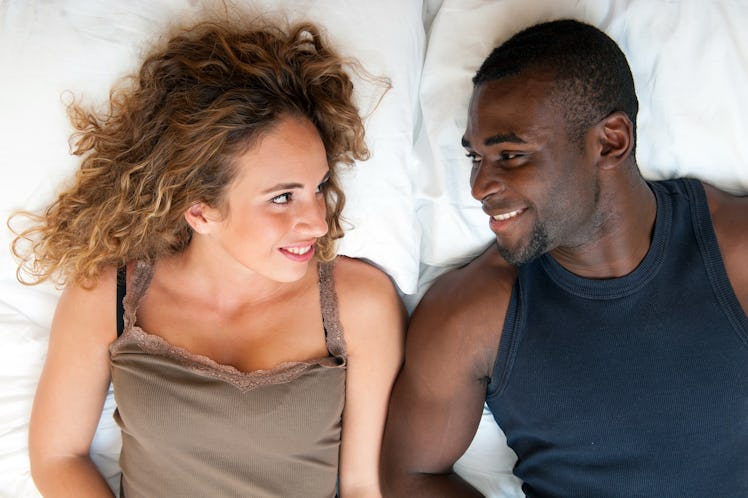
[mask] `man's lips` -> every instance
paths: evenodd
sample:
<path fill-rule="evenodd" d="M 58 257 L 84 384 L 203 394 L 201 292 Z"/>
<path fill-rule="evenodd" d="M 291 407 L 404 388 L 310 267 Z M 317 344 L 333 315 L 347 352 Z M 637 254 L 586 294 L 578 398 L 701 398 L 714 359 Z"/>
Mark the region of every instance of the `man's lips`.
<path fill-rule="evenodd" d="M 525 208 L 518 209 L 502 213 L 491 215 L 491 219 L 498 221 L 505 221 L 517 217 L 525 211 Z"/>
<path fill-rule="evenodd" d="M 521 217 L 527 210 L 527 207 L 510 210 L 506 210 L 499 212 L 493 210 L 489 213 L 489 228 L 496 233 L 502 232 L 511 228 Z"/>

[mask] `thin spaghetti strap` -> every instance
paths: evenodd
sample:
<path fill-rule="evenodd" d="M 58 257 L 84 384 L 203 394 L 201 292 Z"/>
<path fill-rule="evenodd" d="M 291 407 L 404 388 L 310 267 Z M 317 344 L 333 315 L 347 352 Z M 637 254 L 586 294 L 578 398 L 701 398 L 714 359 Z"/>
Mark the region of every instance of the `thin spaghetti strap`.
<path fill-rule="evenodd" d="M 117 289 L 116 308 L 117 330 L 117 337 L 121 336 L 124 330 L 124 306 L 123 301 L 126 294 L 126 266 L 121 266 L 117 272 Z"/>
<path fill-rule="evenodd" d="M 318 263 L 319 284 L 320 300 L 324 331 L 329 353 L 336 358 L 345 360 L 346 356 L 346 348 L 344 335 L 342 326 L 339 321 L 338 310 L 338 302 L 335 290 L 333 272 L 334 260 L 329 262 L 322 262 Z"/>

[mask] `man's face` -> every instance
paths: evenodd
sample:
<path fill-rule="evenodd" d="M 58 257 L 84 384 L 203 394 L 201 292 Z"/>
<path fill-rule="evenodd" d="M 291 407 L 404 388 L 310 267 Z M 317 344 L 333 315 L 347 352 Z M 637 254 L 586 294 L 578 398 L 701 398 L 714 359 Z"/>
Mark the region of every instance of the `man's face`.
<path fill-rule="evenodd" d="M 573 247 L 588 241 L 590 227 L 594 222 L 598 191 L 596 169 L 589 146 L 570 141 L 559 104 L 552 96 L 553 82 L 551 75 L 540 70 L 530 70 L 520 74 L 481 84 L 475 88 L 470 102 L 467 128 L 463 138 L 463 144 L 472 160 L 471 185 L 472 195 L 482 203 L 484 211 L 490 216 L 489 225 L 496 236 L 500 253 L 510 264 L 522 264 L 558 247 Z"/>

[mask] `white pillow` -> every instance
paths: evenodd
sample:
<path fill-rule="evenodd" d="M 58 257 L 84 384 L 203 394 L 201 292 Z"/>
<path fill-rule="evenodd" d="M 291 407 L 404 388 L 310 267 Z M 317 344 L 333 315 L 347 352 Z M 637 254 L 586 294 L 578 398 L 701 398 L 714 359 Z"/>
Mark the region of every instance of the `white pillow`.
<path fill-rule="evenodd" d="M 420 1 L 409 1 L 348 2 L 344 0 L 286 0 L 285 5 L 289 19 L 306 18 L 326 26 L 332 43 L 343 54 L 358 58 L 369 73 L 389 78 L 392 86 L 380 102 L 381 88 L 353 75 L 361 110 L 366 117 L 366 133 L 372 156 L 370 160 L 356 164 L 354 168 L 342 170 L 341 178 L 346 195 L 345 226 L 349 228 L 338 246 L 340 254 L 367 259 L 391 274 L 402 293 L 411 294 L 416 291 L 419 259 L 419 229 L 413 203 L 411 179 L 415 162 L 412 149 L 418 104 L 418 90 L 425 47 L 425 37 Z M 277 12 L 285 6 L 276 0 L 253 1 L 253 5 L 265 5 L 268 11 Z"/>
<path fill-rule="evenodd" d="M 3 3 L 0 9 L 2 27 L 0 53 L 5 71 L 4 91 L 0 97 L 4 117 L 0 125 L 1 162 L 11 172 L 0 187 L 0 208 L 37 207 L 51 199 L 61 180 L 77 167 L 75 160 L 68 155 L 67 141 L 70 131 L 62 101 L 74 96 L 96 105 L 105 100 L 113 80 L 136 69 L 140 54 L 170 21 L 199 18 L 210 2 L 184 2 L 180 0 L 117 2 L 58 0 L 49 2 L 33 1 Z M 389 0 L 373 3 L 352 4 L 343 0 L 257 0 L 246 3 L 258 11 L 281 12 L 291 20 L 310 19 L 324 26 L 331 41 L 342 54 L 358 58 L 371 74 L 390 78 L 393 87 L 375 107 L 382 89 L 354 75 L 358 102 L 367 119 L 367 138 L 373 157 L 342 173 L 348 201 L 344 215 L 351 230 L 340 243 L 340 253 L 366 258 L 387 270 L 404 293 L 414 292 L 418 273 L 418 226 L 413 211 L 411 186 L 413 130 L 425 41 L 420 2 Z"/>
<path fill-rule="evenodd" d="M 52 200 L 62 181 L 78 167 L 75 159 L 69 156 L 68 140 L 71 129 L 65 114 L 65 103 L 73 96 L 90 105 L 104 104 L 113 81 L 136 70 L 142 53 L 169 23 L 200 18 L 217 1 L 147 0 L 118 1 L 112 0 L 30 0 L 22 2 L 0 2 L 0 67 L 4 68 L 0 97 L 0 166 L 4 175 L 0 187 L 0 216 L 4 222 L 14 209 L 38 209 Z M 419 227 L 415 217 L 411 185 L 413 132 L 417 106 L 417 92 L 425 45 L 420 1 L 385 0 L 374 2 L 349 2 L 345 0 L 261 0 L 232 2 L 239 6 L 245 4 L 274 13 L 283 9 L 290 20 L 308 19 L 322 24 L 332 43 L 343 55 L 355 57 L 375 76 L 389 77 L 393 87 L 374 108 L 380 88 L 354 77 L 358 101 L 367 118 L 367 139 L 373 158 L 343 172 L 342 180 L 348 201 L 343 215 L 352 227 L 339 246 L 341 254 L 368 259 L 389 273 L 403 293 L 415 293 L 418 275 Z M 7 250 L 11 234 L 3 227 L 0 235 L 0 301 L 0 401 L 0 496 L 37 496 L 29 476 L 26 440 L 28 415 L 45 352 L 50 321 L 59 291 L 50 285 L 23 287 L 15 281 L 16 265 Z M 113 407 L 110 395 L 92 450 L 93 456 L 113 485 L 116 481 L 116 464 L 119 447 L 119 432 L 111 418 Z"/>
<path fill-rule="evenodd" d="M 662 0 L 505 0 L 444 0 L 431 28 L 421 84 L 420 100 L 423 123 L 417 139 L 418 166 L 414 183 L 418 218 L 422 226 L 422 264 L 449 267 L 468 261 L 493 239 L 485 216 L 469 192 L 469 163 L 459 142 L 466 124 L 467 103 L 472 89 L 471 77 L 492 49 L 520 29 L 538 22 L 567 17 L 577 18 L 600 27 L 619 43 L 631 65 L 640 102 L 637 155 L 643 175 L 653 179 L 685 175 L 699 177 L 729 191 L 748 193 L 748 121 L 744 112 L 748 107 L 748 32 L 742 27 L 748 19 L 748 3 L 735 0 L 700 2 Z"/>

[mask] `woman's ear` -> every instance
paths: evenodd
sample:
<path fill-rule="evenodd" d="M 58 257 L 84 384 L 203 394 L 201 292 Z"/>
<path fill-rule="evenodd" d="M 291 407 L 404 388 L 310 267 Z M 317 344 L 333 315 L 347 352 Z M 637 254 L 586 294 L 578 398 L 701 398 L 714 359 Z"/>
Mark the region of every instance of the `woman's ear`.
<path fill-rule="evenodd" d="M 211 215 L 212 208 L 200 202 L 195 202 L 184 214 L 185 220 L 195 232 L 203 234 L 208 233 L 211 223 L 215 221 Z"/>
<path fill-rule="evenodd" d="M 605 118 L 599 123 L 600 129 L 599 139 L 600 141 L 600 166 L 604 168 L 613 168 L 625 161 L 630 155 L 634 145 L 633 125 L 630 119 L 624 112 L 616 111 Z"/>

